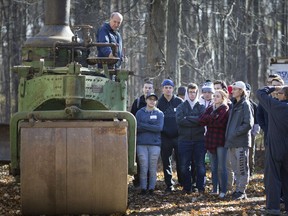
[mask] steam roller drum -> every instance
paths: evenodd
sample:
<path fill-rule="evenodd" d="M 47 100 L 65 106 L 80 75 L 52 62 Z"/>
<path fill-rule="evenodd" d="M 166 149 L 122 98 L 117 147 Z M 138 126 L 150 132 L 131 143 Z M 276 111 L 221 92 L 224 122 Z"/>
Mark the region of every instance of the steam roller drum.
<path fill-rule="evenodd" d="M 33 124 L 26 122 L 20 123 L 20 131 L 21 151 L 20 155 L 21 179 L 21 193 L 22 215 L 44 215 L 79 214 L 100 214 L 125 213 L 127 207 L 128 191 L 127 179 L 128 171 L 127 122 L 99 121 L 49 121 L 45 122 L 36 122 Z"/>

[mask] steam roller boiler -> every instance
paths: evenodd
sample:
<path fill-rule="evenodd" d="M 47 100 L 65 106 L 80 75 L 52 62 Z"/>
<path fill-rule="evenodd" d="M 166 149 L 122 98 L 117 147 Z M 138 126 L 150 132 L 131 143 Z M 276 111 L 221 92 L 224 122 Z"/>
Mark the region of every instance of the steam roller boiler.
<path fill-rule="evenodd" d="M 116 70 L 113 66 L 120 58 L 101 58 L 96 55 L 91 55 L 97 46 L 111 46 L 115 54 L 118 48 L 113 44 L 94 43 L 91 36 L 92 27 L 87 25 L 69 27 L 70 0 L 45 0 L 45 23 L 38 34 L 28 39 L 22 48 L 22 65 L 13 67 L 13 71 L 19 75 L 18 98 L 18 112 L 13 115 L 10 122 L 11 162 L 11 171 L 13 175 L 20 175 L 21 191 L 21 206 L 23 215 L 61 215 L 126 213 L 128 193 L 127 175 L 135 173 L 135 152 L 136 122 L 134 116 L 126 111 L 127 95 L 127 81 L 131 72 L 124 70 Z M 104 66 L 101 70 L 96 67 L 99 62 Z"/>

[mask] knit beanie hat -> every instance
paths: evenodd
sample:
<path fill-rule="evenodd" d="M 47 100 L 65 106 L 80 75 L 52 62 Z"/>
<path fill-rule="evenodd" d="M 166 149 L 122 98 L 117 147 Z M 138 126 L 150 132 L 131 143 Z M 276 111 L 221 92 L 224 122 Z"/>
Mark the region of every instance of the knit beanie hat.
<path fill-rule="evenodd" d="M 210 81 L 206 82 L 205 82 L 202 87 L 202 92 L 208 92 L 215 93 L 214 86 L 214 84 Z"/>

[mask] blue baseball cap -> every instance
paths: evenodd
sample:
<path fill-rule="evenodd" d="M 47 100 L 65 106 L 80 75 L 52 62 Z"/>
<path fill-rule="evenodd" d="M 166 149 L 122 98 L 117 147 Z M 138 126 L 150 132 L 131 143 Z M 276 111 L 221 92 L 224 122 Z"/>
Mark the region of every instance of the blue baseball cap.
<path fill-rule="evenodd" d="M 174 87 L 174 85 L 173 81 L 169 79 L 165 79 L 162 83 L 161 85 L 164 86 L 169 85 L 173 87 Z"/>

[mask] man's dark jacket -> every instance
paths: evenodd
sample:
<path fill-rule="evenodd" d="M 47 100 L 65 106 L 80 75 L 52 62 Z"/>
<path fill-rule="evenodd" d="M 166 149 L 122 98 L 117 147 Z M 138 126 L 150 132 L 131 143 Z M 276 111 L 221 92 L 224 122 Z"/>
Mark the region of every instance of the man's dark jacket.
<path fill-rule="evenodd" d="M 276 160 L 279 161 L 283 160 L 283 158 L 288 156 L 288 141 L 287 137 L 288 129 L 288 100 L 280 101 L 269 96 L 269 94 L 276 89 L 273 87 L 265 87 L 265 88 L 258 90 L 256 94 L 258 99 L 260 103 L 268 114 L 268 119 L 267 142 L 267 146 L 268 144 L 271 152 L 271 156 Z"/>
<path fill-rule="evenodd" d="M 173 96 L 169 102 L 163 95 L 159 98 L 157 107 L 164 113 L 164 126 L 162 131 L 162 135 L 171 138 L 176 138 L 178 135 L 178 131 L 176 121 L 176 110 L 178 105 L 184 102 L 183 101 L 181 98 L 180 98 L 174 95 Z"/>

